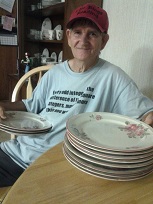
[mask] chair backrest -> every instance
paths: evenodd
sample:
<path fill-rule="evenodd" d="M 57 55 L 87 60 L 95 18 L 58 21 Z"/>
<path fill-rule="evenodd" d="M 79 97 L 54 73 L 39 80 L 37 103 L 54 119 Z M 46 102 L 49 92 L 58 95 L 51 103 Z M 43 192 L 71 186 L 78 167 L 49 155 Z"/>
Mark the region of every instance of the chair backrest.
<path fill-rule="evenodd" d="M 34 89 L 32 83 L 32 76 L 38 74 L 38 78 L 37 83 L 39 82 L 43 74 L 43 72 L 45 72 L 49 70 L 49 69 L 53 67 L 53 66 L 51 63 L 50 65 L 42 66 L 34 68 L 22 76 L 18 82 L 17 83 L 14 89 L 12 94 L 12 98 L 11 101 L 14 102 L 18 100 L 20 91 L 24 84 L 24 87 L 26 83 L 26 94 L 25 98 L 27 98 L 31 97 L 33 89 Z"/>

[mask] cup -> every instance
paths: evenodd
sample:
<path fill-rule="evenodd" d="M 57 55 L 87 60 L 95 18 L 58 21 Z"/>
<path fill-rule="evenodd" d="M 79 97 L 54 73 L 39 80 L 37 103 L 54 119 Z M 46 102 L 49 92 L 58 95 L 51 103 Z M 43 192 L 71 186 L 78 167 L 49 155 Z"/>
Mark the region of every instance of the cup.
<path fill-rule="evenodd" d="M 45 29 L 41 31 L 40 38 L 44 40 L 50 39 L 49 38 L 48 30 Z"/>
<path fill-rule="evenodd" d="M 37 7 L 38 9 L 42 9 L 42 7 L 41 3 L 37 3 Z"/>
<path fill-rule="evenodd" d="M 30 35 L 33 35 L 34 37 L 36 29 L 30 29 Z"/>
<path fill-rule="evenodd" d="M 28 38 L 33 39 L 35 39 L 35 34 L 36 30 L 34 29 L 30 29 L 30 31 L 28 35 Z"/>
<path fill-rule="evenodd" d="M 31 5 L 31 11 L 33 11 L 37 9 L 37 6 L 35 5 Z"/>
<path fill-rule="evenodd" d="M 56 30 L 56 39 L 58 40 L 62 40 L 63 38 L 63 30 Z"/>
<path fill-rule="evenodd" d="M 41 53 L 36 53 L 35 52 L 34 57 L 39 58 L 41 57 Z"/>
<path fill-rule="evenodd" d="M 56 36 L 56 34 L 55 30 L 48 30 L 49 37 L 48 35 L 49 39 L 50 40 L 55 40 Z"/>
<path fill-rule="evenodd" d="M 42 65 L 46 64 L 46 57 L 42 56 L 41 59 L 41 63 Z"/>
<path fill-rule="evenodd" d="M 40 40 L 40 31 L 39 30 L 35 30 L 35 37 L 34 38 L 38 40 L 39 38 Z"/>

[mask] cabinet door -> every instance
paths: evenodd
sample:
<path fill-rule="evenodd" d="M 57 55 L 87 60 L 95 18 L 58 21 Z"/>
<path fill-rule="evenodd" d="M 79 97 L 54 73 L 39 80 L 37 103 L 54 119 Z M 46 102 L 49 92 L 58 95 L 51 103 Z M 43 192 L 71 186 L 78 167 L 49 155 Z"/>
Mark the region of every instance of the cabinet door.
<path fill-rule="evenodd" d="M 101 0 L 80 0 L 82 1 L 78 0 L 66 0 L 65 3 L 65 25 L 64 29 L 66 32 L 66 25 L 69 19 L 71 12 L 76 8 L 84 4 L 89 3 L 93 3 L 101 7 L 102 7 L 103 1 Z M 64 60 L 69 59 L 71 59 L 73 57 L 72 54 L 71 50 L 68 45 L 66 35 L 64 35 L 64 39 L 63 54 L 63 58 Z"/>
<path fill-rule="evenodd" d="M 9 74 L 17 73 L 17 67 L 18 51 L 18 47 L 19 46 L 7 44 L 9 45 L 0 45 L 0 83 L 0 100 L 9 100 L 12 93 L 12 88 L 10 88 L 10 81 Z M 13 8 L 12 13 L 10 13 L 7 11 L 1 8 L 0 9 L 0 16 L 10 16 L 16 19 L 16 23 L 18 23 L 17 20 L 17 16 L 18 0 L 15 0 L 15 2 Z M 3 25 L 0 24 L 0 33 L 2 33 L 8 35 L 8 36 L 13 33 L 17 33 L 17 26 L 13 27 L 11 32 L 3 29 Z"/>
<path fill-rule="evenodd" d="M 17 47 L 13 46 L 0 46 L 1 59 L 0 74 L 0 83 L 1 81 L 0 90 L 0 100 L 8 100 L 12 92 L 12 91 L 11 87 L 9 90 L 10 83 L 9 73 L 14 73 L 18 70 L 16 70 L 17 66 Z M 9 92 L 10 90 L 10 94 Z"/>

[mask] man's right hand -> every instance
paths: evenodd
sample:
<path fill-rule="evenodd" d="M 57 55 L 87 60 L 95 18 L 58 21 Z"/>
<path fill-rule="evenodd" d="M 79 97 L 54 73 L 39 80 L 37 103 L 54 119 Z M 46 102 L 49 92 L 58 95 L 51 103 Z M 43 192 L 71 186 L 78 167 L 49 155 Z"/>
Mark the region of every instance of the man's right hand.
<path fill-rule="evenodd" d="M 6 119 L 5 110 L 6 109 L 2 106 L 0 106 L 0 122 L 1 120 L 2 119 Z"/>
<path fill-rule="evenodd" d="M 27 111 L 27 110 L 23 102 L 21 101 L 17 101 L 15 102 L 0 102 L 0 120 L 5 119 L 6 119 L 6 116 L 5 111 Z"/>

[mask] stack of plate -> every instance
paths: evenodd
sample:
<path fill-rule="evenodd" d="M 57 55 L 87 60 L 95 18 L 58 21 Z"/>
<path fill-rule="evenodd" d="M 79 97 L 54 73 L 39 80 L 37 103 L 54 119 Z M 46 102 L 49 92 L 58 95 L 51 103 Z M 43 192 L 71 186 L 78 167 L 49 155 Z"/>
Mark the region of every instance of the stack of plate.
<path fill-rule="evenodd" d="M 67 131 L 64 140 L 63 147 L 63 151 L 65 156 L 69 162 L 79 169 L 85 172 L 98 177 L 111 180 L 128 181 L 132 180 L 139 179 L 149 174 L 153 171 L 153 129 L 149 126 L 142 122 L 128 117 L 110 113 L 96 112 L 92 112 L 90 113 L 84 113 L 73 116 L 67 121 Z"/>
<path fill-rule="evenodd" d="M 52 127 L 52 126 L 49 121 L 48 121 L 39 115 L 32 113 L 20 111 L 6 111 L 6 114 L 7 118 L 3 120 L 1 120 L 0 125 L 0 130 L 7 132 L 11 134 L 20 135 L 38 134 L 43 133 L 49 131 Z"/>

